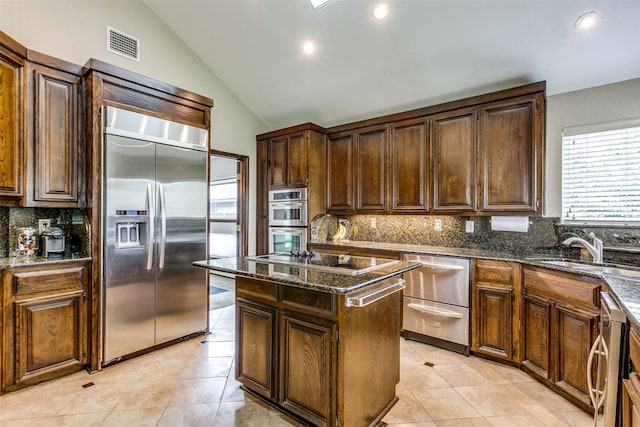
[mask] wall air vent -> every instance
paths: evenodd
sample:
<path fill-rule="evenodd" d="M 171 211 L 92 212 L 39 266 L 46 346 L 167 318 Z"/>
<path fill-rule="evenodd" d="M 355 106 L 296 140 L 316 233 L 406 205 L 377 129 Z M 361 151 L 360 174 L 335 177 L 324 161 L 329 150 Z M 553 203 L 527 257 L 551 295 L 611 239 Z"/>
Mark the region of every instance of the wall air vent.
<path fill-rule="evenodd" d="M 107 27 L 107 49 L 108 51 L 125 57 L 140 62 L 140 55 L 139 40 L 133 37 L 111 27 Z"/>

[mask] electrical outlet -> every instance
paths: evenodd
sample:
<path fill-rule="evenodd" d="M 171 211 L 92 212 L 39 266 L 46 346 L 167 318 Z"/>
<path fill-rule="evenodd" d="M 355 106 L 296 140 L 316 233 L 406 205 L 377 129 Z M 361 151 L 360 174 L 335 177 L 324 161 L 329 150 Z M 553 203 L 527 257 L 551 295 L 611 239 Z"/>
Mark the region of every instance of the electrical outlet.
<path fill-rule="evenodd" d="M 442 230 L 442 220 L 438 219 L 437 218 L 434 222 L 434 231 L 441 232 Z"/>
<path fill-rule="evenodd" d="M 376 229 L 377 227 L 377 222 L 376 218 L 370 218 L 370 228 L 372 229 Z"/>
<path fill-rule="evenodd" d="M 51 219 L 39 219 L 38 222 L 38 233 L 41 234 L 47 229 L 50 228 L 51 224 Z"/>
<path fill-rule="evenodd" d="M 466 223 L 466 233 L 474 233 L 474 225 L 475 225 L 474 221 L 470 220 L 467 220 Z"/>

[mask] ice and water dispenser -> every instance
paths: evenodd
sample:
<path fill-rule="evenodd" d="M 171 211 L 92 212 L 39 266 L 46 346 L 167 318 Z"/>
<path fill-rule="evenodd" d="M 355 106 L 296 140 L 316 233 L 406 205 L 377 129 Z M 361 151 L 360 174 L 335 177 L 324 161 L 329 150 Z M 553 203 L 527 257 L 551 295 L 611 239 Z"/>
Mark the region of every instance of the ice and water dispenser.
<path fill-rule="evenodd" d="M 117 249 L 136 248 L 140 248 L 146 246 L 146 232 L 148 211 L 144 210 L 116 210 L 115 233 L 115 246 Z"/>

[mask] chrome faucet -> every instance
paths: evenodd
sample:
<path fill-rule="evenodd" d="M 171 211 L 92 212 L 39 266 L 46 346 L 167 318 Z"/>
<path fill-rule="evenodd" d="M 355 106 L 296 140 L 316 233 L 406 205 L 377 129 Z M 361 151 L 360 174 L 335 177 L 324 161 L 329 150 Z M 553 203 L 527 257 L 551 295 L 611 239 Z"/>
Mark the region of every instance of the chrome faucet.
<path fill-rule="evenodd" d="M 596 235 L 592 232 L 588 234 L 593 240 L 593 244 L 581 238 L 577 237 L 570 237 L 563 241 L 562 244 L 568 246 L 573 245 L 571 244 L 576 243 L 583 247 L 592 255 L 594 263 L 599 264 L 603 263 L 603 241 L 595 236 Z"/>

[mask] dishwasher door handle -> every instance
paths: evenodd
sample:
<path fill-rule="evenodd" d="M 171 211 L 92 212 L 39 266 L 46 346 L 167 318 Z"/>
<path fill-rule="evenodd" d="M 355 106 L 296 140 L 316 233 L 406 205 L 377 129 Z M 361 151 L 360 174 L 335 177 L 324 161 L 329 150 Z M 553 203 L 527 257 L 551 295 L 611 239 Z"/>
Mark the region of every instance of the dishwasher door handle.
<path fill-rule="evenodd" d="M 418 261 L 422 264 L 422 268 L 428 268 L 434 270 L 434 272 L 440 271 L 445 272 L 460 271 L 464 269 L 464 266 L 460 265 L 447 264 L 443 264 L 424 262 Z"/>
<path fill-rule="evenodd" d="M 419 304 L 409 303 L 407 307 L 424 313 L 431 314 L 438 316 L 453 318 L 461 319 L 463 316 L 463 314 L 456 312 L 448 310 L 444 310 L 430 307 Z"/>

